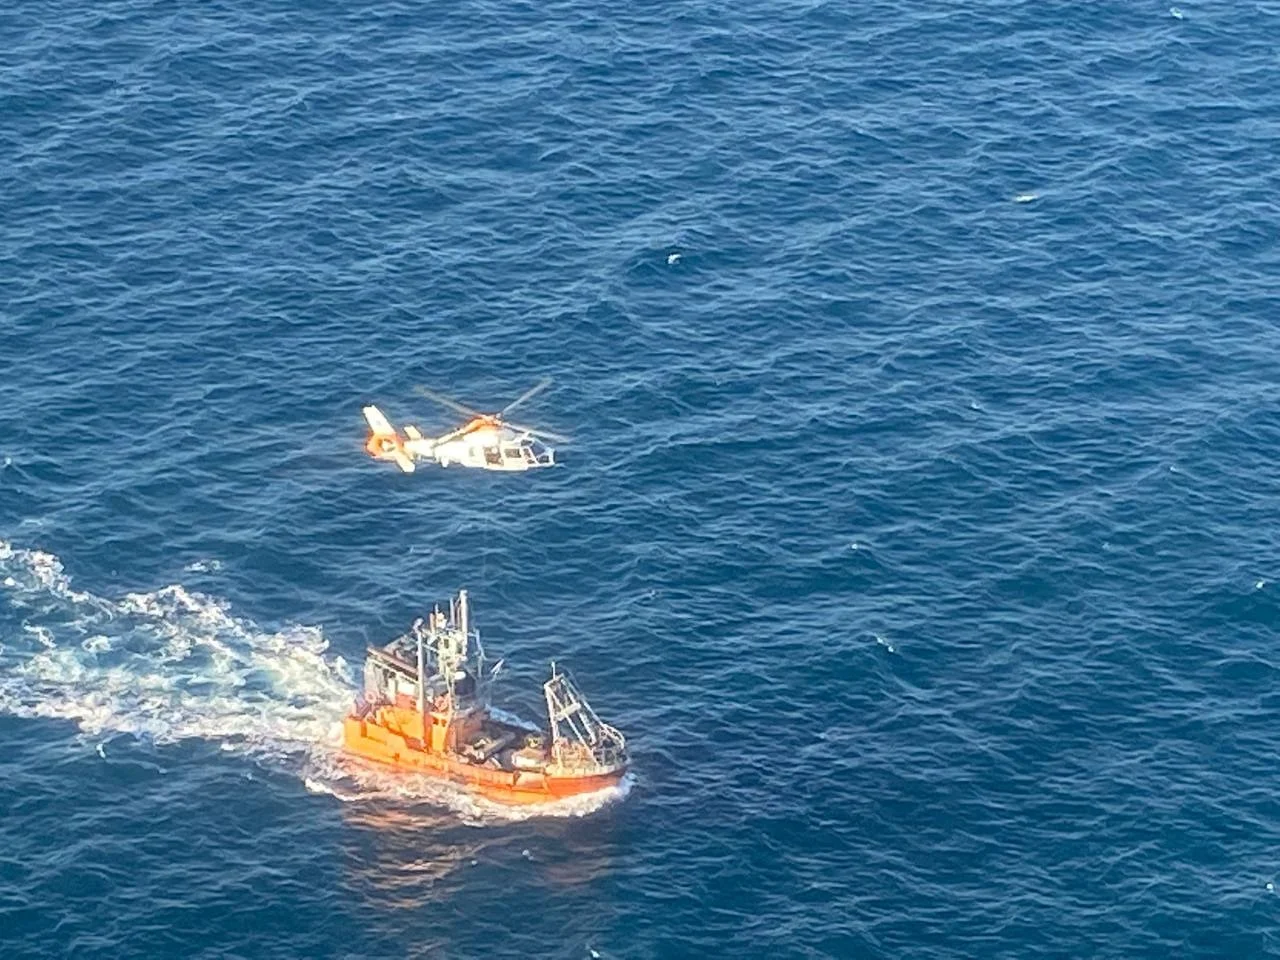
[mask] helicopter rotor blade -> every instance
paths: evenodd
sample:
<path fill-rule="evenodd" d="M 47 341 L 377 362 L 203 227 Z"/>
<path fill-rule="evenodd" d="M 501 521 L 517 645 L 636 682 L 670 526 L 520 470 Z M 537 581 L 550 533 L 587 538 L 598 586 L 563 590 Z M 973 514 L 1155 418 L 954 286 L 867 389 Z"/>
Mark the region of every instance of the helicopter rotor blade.
<path fill-rule="evenodd" d="M 546 377 L 533 387 L 528 390 L 501 410 L 496 416 L 502 417 L 511 411 L 548 387 L 552 382 L 552 378 Z"/>
<path fill-rule="evenodd" d="M 567 443 L 572 442 L 570 438 L 566 436 L 542 429 L 519 424 L 508 421 L 503 421 L 503 424 L 508 427 L 537 437 L 563 443 Z"/>
<path fill-rule="evenodd" d="M 414 388 L 416 392 L 425 397 L 468 417 L 482 417 L 486 415 L 422 386 L 418 386 Z"/>

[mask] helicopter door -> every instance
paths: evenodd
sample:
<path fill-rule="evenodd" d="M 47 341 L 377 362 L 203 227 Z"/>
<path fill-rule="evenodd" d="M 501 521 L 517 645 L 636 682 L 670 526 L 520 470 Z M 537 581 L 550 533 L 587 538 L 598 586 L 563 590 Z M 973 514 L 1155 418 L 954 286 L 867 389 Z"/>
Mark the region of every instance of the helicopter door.
<path fill-rule="evenodd" d="M 486 464 L 498 466 L 502 465 L 502 457 L 499 447 L 495 446 L 491 446 L 483 448 L 484 457 Z"/>

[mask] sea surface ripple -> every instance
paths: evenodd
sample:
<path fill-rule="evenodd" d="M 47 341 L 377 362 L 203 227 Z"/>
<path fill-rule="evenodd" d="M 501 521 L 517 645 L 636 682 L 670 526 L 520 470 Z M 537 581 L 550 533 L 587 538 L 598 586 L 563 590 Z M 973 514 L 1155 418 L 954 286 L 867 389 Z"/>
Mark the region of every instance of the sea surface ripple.
<path fill-rule="evenodd" d="M 1280 485 L 1279 4 L 789 2 L 625 4 L 493 2 L 25 0 L 0 12 L 0 946 L 3 957 L 1146 958 L 1278 956 L 1280 685 Z M 539 816 L 514 816 L 436 787 L 349 767 L 336 745 L 364 653 L 461 585 L 470 588 L 487 648 L 510 665 L 502 696 L 531 716 L 548 659 L 568 662 L 597 709 L 629 735 L 635 776 L 616 793 Z M 435 431 L 451 420 L 411 391 L 421 383 L 492 410 L 547 374 L 557 381 L 522 417 L 573 437 L 558 469 L 521 477 L 452 469 L 402 475 L 363 456 L 362 402 Z"/>

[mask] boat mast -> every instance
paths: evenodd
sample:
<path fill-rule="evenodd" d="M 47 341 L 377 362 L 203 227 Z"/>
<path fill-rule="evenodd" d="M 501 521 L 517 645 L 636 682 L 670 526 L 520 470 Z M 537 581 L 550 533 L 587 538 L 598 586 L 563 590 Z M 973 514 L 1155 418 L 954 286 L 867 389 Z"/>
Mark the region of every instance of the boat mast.
<path fill-rule="evenodd" d="M 414 632 L 417 643 L 418 695 L 418 708 L 420 716 L 425 720 L 426 711 L 425 702 L 425 682 L 424 641 L 421 620 L 417 620 L 414 625 Z"/>
<path fill-rule="evenodd" d="M 561 738 L 557 705 L 552 693 L 552 687 L 557 676 L 555 660 L 551 660 L 551 680 L 544 684 L 544 696 L 546 701 L 551 730 L 551 744 L 552 754 L 558 763 L 560 756 L 560 746 Z"/>
<path fill-rule="evenodd" d="M 468 595 L 466 589 L 459 590 L 458 600 L 459 614 L 458 621 L 458 625 L 464 639 L 464 657 L 466 648 L 466 641 L 468 637 L 469 623 Z"/>

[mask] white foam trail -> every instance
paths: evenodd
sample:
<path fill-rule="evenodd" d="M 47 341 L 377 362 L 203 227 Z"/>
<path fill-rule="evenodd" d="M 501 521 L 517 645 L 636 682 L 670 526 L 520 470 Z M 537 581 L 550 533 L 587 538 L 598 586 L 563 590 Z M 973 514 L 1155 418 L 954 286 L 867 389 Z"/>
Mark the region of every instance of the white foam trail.
<path fill-rule="evenodd" d="M 304 785 L 309 792 L 331 796 L 345 803 L 357 801 L 361 798 L 357 795 L 347 794 L 321 781 L 307 776 L 304 780 Z"/>
<path fill-rule="evenodd" d="M 0 596 L 20 619 L 7 634 L 0 658 L 0 710 L 17 716 L 62 718 L 74 721 L 86 735 L 108 731 L 131 733 L 164 743 L 187 738 L 234 739 L 266 754 L 304 754 L 317 745 L 336 744 L 352 692 L 351 674 L 342 658 L 327 656 L 327 642 L 317 628 L 293 627 L 273 633 L 230 615 L 225 603 L 174 585 L 114 601 L 74 589 L 57 558 L 41 551 L 18 549 L 0 540 Z"/>
<path fill-rule="evenodd" d="M 349 803 L 370 800 L 443 805 L 475 824 L 528 819 L 536 816 L 581 817 L 627 796 L 634 783 L 629 775 L 617 787 L 534 807 L 509 806 L 489 801 L 437 780 L 378 768 L 346 756 L 340 749 L 342 721 L 355 693 L 351 670 L 341 657 L 328 655 L 328 644 L 318 627 L 293 626 L 273 633 L 232 615 L 226 602 L 173 585 L 114 601 L 73 589 L 57 557 L 40 551 L 18 549 L 0 539 L 0 712 L 22 717 L 61 718 L 75 722 L 84 734 L 129 733 L 161 744 L 192 738 L 219 741 L 221 750 L 279 762 L 298 773 L 307 790 Z"/>

